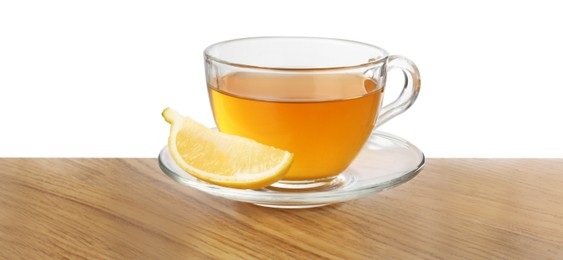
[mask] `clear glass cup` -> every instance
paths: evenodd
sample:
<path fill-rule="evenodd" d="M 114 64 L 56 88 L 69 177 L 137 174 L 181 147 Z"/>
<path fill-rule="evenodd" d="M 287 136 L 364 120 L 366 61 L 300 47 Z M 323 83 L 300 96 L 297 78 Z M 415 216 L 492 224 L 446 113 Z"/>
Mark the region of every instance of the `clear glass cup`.
<path fill-rule="evenodd" d="M 257 37 L 225 41 L 211 45 L 205 51 L 205 71 L 211 106 L 218 129 L 223 132 L 246 137 L 268 145 L 274 146 L 294 153 L 294 160 L 287 175 L 273 186 L 285 189 L 297 189 L 323 187 L 334 184 L 333 180 L 346 169 L 358 154 L 375 128 L 408 109 L 416 101 L 420 88 L 420 76 L 416 65 L 408 59 L 400 56 L 391 56 L 383 49 L 373 45 L 354 41 L 326 38 L 302 37 Z M 403 72 L 405 81 L 399 96 L 387 105 L 382 106 L 388 71 L 398 69 Z"/>

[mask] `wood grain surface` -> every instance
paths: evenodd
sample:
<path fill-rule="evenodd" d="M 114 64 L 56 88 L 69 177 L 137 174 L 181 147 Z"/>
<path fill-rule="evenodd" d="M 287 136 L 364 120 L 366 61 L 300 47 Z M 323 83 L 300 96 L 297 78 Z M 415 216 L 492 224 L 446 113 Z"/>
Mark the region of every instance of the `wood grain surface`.
<path fill-rule="evenodd" d="M 230 258 L 371 259 L 375 258 L 394 259 L 563 259 L 563 159 L 429 159 L 426 168 L 413 180 L 394 189 L 349 202 L 314 209 L 286 210 L 265 208 L 214 197 L 176 183 L 163 174 L 158 167 L 156 159 L 22 159 L 0 158 L 0 259 L 167 259 Z"/>

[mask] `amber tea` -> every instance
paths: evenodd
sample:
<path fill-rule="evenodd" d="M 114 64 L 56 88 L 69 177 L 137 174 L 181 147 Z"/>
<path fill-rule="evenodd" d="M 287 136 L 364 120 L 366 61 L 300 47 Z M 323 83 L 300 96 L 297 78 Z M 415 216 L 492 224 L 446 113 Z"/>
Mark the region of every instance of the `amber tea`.
<path fill-rule="evenodd" d="M 259 142 L 287 150 L 294 153 L 294 162 L 284 180 L 312 180 L 333 177 L 345 170 L 361 149 L 372 131 L 380 108 L 383 89 L 374 80 L 359 74 L 264 74 L 239 72 L 226 75 L 218 79 L 209 81 L 208 89 L 215 120 L 220 131 L 253 139 Z"/>

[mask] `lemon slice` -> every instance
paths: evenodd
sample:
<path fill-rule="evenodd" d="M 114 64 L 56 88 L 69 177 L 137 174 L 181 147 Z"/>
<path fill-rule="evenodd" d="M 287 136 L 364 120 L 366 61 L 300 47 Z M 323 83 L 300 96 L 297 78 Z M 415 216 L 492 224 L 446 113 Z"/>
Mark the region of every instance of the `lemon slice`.
<path fill-rule="evenodd" d="M 253 140 L 238 136 L 226 134 L 208 128 L 189 118 L 184 116 L 167 107 L 162 114 L 166 121 L 171 124 L 168 146 L 173 159 L 183 170 L 201 180 L 221 186 L 245 189 L 256 189 L 265 187 L 281 179 L 287 172 L 293 159 L 293 154 L 287 151 L 261 144 Z"/>

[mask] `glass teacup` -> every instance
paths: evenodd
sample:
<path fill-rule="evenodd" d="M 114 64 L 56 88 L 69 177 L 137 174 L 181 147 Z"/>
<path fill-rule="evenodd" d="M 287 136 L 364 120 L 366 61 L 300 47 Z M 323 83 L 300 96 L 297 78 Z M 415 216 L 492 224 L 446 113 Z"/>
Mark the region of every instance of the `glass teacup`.
<path fill-rule="evenodd" d="M 398 56 L 391 56 L 383 49 L 372 45 L 354 41 L 326 38 L 300 37 L 258 37 L 232 40 L 213 44 L 205 50 L 205 64 L 207 85 L 213 113 L 218 129 L 222 132 L 246 137 L 294 153 L 294 160 L 287 175 L 280 182 L 272 185 L 285 188 L 296 188 L 325 186 L 347 168 L 365 144 L 373 129 L 408 109 L 416 99 L 420 88 L 420 79 L 417 67 L 409 59 Z M 405 82 L 401 93 L 396 100 L 382 107 L 387 72 L 393 69 L 399 69 L 405 74 Z"/>

